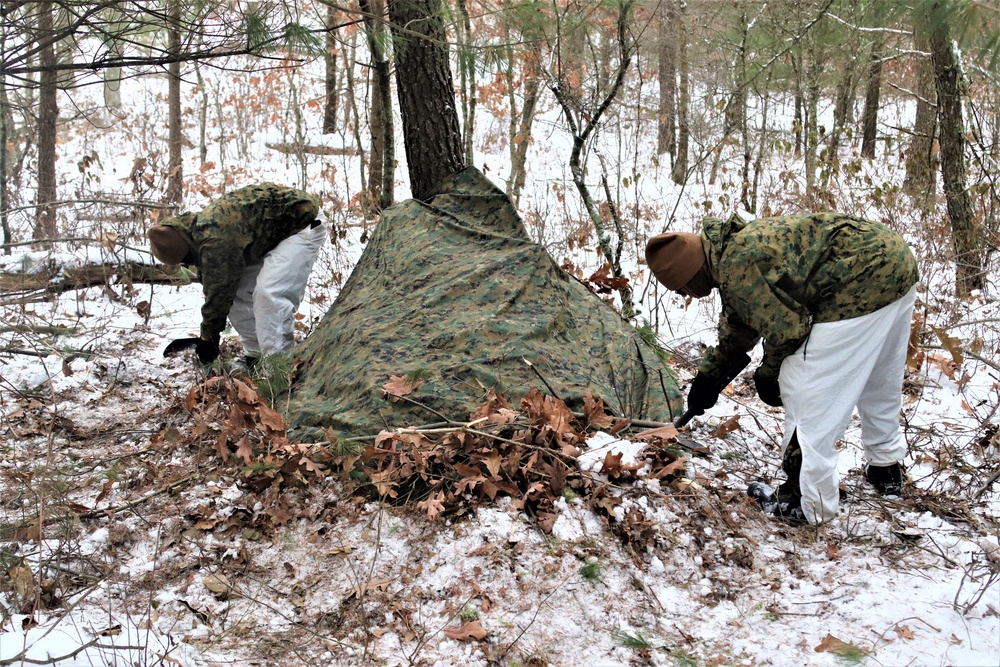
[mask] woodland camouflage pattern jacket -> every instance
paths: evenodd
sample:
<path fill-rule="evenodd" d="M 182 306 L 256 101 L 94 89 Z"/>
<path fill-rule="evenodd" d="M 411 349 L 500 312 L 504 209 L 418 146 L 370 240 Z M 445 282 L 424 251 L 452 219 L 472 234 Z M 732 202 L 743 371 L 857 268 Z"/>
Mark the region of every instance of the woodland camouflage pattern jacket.
<path fill-rule="evenodd" d="M 318 217 L 319 199 L 303 191 L 269 183 L 262 183 L 238 189 L 219 198 L 197 214 L 187 213 L 164 220 L 161 224 L 176 229 L 184 234 L 193 250 L 205 297 L 202 309 L 201 337 L 207 339 L 217 338 L 224 328 L 245 268 L 260 261 L 282 241 L 310 225 Z"/>
<path fill-rule="evenodd" d="M 903 297 L 919 279 L 916 261 L 904 239 L 885 225 L 837 213 L 757 219 L 748 223 L 735 215 L 726 221 L 707 217 L 703 223 L 702 241 L 712 276 L 720 289 L 723 311 L 718 331 L 719 345 L 707 351 L 698 370 L 715 378 L 724 374 L 722 369 L 763 338 L 765 357 L 760 369 L 762 378 L 777 379 L 782 361 L 805 341 L 813 323 L 838 321 L 871 313 Z"/>

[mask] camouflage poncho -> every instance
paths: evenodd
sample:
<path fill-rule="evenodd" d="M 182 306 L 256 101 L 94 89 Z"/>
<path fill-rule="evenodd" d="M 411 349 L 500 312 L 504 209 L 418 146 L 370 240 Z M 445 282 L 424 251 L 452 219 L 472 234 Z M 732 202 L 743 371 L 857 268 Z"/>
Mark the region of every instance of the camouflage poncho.
<path fill-rule="evenodd" d="M 164 220 L 161 224 L 177 229 L 185 235 L 193 249 L 205 297 L 202 313 L 201 336 L 206 339 L 216 338 L 224 328 L 244 271 L 247 266 L 260 261 L 283 240 L 301 231 L 315 220 L 319 211 L 319 200 L 306 192 L 269 183 L 264 183 L 241 188 L 225 195 L 213 202 L 198 214 L 185 214 Z"/>
<path fill-rule="evenodd" d="M 903 297 L 919 279 L 916 262 L 903 237 L 882 224 L 835 213 L 820 213 L 811 215 L 768 218 L 746 222 L 734 215 L 727 221 L 709 218 L 703 222 L 702 239 L 710 270 L 720 290 L 724 309 L 718 333 L 719 345 L 707 351 L 698 370 L 717 377 L 730 360 L 749 350 L 763 337 L 765 357 L 759 373 L 766 379 L 777 379 L 782 361 L 805 341 L 813 323 L 838 321 L 871 313 Z"/>

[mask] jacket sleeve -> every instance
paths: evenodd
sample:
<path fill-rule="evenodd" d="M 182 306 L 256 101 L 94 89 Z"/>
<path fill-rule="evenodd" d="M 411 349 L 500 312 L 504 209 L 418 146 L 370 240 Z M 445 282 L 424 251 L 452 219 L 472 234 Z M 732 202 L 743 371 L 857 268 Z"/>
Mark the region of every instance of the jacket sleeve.
<path fill-rule="evenodd" d="M 718 331 L 719 342 L 717 346 L 707 349 L 699 366 L 699 371 L 710 377 L 717 378 L 723 376 L 725 370 L 741 355 L 750 351 L 760 339 L 760 335 L 741 320 L 738 315 L 728 307 L 724 307 L 723 315 L 721 316 Z"/>
<path fill-rule="evenodd" d="M 720 368 L 725 360 L 753 348 L 759 338 L 764 337 L 764 359 L 760 367 L 760 377 L 777 381 L 782 361 L 800 347 L 812 327 L 812 316 L 807 308 L 782 288 L 783 275 L 770 259 L 763 262 L 769 269 L 761 270 L 761 263 L 740 261 L 733 264 L 740 267 L 737 275 L 732 276 L 723 289 L 729 315 L 719 328 L 719 359 L 711 359 L 713 368 Z"/>
<path fill-rule="evenodd" d="M 207 340 L 216 339 L 226 326 L 226 320 L 235 298 L 246 266 L 241 248 L 222 239 L 211 239 L 201 247 L 199 271 L 201 277 L 205 299 L 202 309 L 201 337 Z"/>

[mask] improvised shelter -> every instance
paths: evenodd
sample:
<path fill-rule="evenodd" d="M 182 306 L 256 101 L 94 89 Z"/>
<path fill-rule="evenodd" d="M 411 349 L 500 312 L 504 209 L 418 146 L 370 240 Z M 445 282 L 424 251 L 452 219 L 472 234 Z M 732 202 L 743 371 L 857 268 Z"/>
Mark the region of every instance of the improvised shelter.
<path fill-rule="evenodd" d="M 443 179 L 427 203 L 410 199 L 385 211 L 351 276 L 314 333 L 294 351 L 301 361 L 292 390 L 288 413 L 294 438 L 300 441 L 322 441 L 325 426 L 342 436 L 374 435 L 383 429 L 440 422 L 442 416 L 461 422 L 483 403 L 489 388 L 508 399 L 515 410 L 530 387 L 548 392 L 538 375 L 573 410 L 581 410 L 586 389 L 603 399 L 609 414 L 667 422 L 681 413 L 683 401 L 672 373 L 630 325 L 582 284 L 558 267 L 543 247 L 531 241 L 510 198 L 473 167 Z M 417 374 L 424 380 L 411 395 L 393 402 L 383 389 L 390 377 Z"/>

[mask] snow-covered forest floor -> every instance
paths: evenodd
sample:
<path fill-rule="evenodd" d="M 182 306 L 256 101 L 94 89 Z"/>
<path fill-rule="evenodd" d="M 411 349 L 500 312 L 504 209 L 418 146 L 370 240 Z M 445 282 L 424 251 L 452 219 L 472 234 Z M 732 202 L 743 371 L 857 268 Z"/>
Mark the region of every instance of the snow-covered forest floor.
<path fill-rule="evenodd" d="M 708 450 L 688 460 L 689 483 L 665 485 L 643 473 L 611 485 L 637 523 L 616 529 L 569 493 L 549 534 L 504 499 L 444 520 L 356 495 L 356 482 L 333 473 L 278 490 L 247 486 L 241 466 L 218 459 L 213 443 L 198 439 L 189 396 L 207 377 L 192 357 L 162 358 L 167 341 L 197 332 L 201 287 L 121 282 L 51 294 L 4 285 L 0 315 L 0 665 L 519 665 L 949 665 L 970 667 L 1000 665 L 1000 471 L 997 269 L 991 268 L 988 291 L 959 302 L 954 296 L 943 207 L 923 220 L 900 193 L 899 143 L 888 143 L 874 162 L 858 160 L 847 141 L 844 170 L 830 186 L 830 201 L 840 210 L 881 220 L 908 235 L 920 260 L 924 286 L 919 296 L 920 366 L 907 376 L 904 407 L 912 482 L 904 498 L 881 498 L 863 480 L 859 428 L 853 422 L 840 453 L 845 497 L 839 517 L 822 527 L 792 527 L 763 517 L 742 491 L 751 480 L 776 478 L 782 414 L 763 405 L 743 378 L 686 434 Z M 646 237 L 666 227 L 695 231 L 702 216 L 731 214 L 735 166 L 709 184 L 708 161 L 685 188 L 676 187 L 650 150 L 653 125 L 639 133 L 621 119 L 600 138 L 634 222 L 626 250 L 644 316 L 657 324 L 661 342 L 673 352 L 683 389 L 694 371 L 699 344 L 712 342 L 718 302 L 683 303 L 675 295 L 658 295 L 637 260 Z M 348 204 L 358 191 L 356 155 L 305 156 L 306 163 L 263 146 L 284 139 L 278 124 L 243 137 L 249 157 L 219 157 L 206 168 L 191 155 L 186 205 L 198 209 L 220 190 L 265 179 L 305 187 L 321 195 L 338 233 L 317 265 L 301 314 L 302 336 L 323 316 L 367 239 L 366 224 Z M 137 84 L 121 119 L 97 112 L 64 128 L 59 148 L 60 186 L 69 199 L 143 198 L 156 192 L 153 143 L 164 135 L 162 99 Z M 569 147 L 556 112 L 543 110 L 535 135 L 521 210 L 532 236 L 588 274 L 601 266 L 593 238 L 581 241 L 586 224 L 565 165 Z M 34 249 L 22 245 L 0 260 L 0 273 L 64 275 L 75 266 L 149 261 L 141 234 L 148 219 L 124 206 L 78 204 L 60 212 L 67 237 L 95 239 Z M 775 153 L 760 183 L 768 214 L 800 212 L 801 164 L 792 154 Z M 508 168 L 503 119 L 482 114 L 476 164 L 501 187 Z M 589 462 L 615 448 L 635 458 L 639 445 L 593 438 Z M 223 350 L 238 358 L 238 343 L 230 332 Z M 24 217 L 16 240 L 28 240 L 30 219 Z M 399 165 L 400 199 L 405 195 L 405 165 Z"/>

